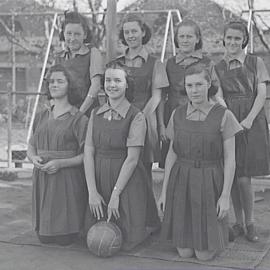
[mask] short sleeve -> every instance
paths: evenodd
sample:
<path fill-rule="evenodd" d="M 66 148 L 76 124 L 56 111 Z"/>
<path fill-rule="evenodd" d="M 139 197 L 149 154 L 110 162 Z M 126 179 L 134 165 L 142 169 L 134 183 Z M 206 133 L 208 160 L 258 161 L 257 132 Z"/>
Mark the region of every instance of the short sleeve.
<path fill-rule="evenodd" d="M 171 140 L 175 139 L 174 138 L 174 124 L 173 120 L 175 112 L 175 109 L 172 113 L 166 129 L 166 136 Z"/>
<path fill-rule="evenodd" d="M 93 135 L 92 137 L 93 129 L 93 124 L 94 110 L 92 110 L 88 124 L 86 136 L 85 145 L 90 146 L 94 146 L 93 141 Z"/>
<path fill-rule="evenodd" d="M 74 125 L 74 131 L 73 131 L 78 142 L 79 147 L 78 152 L 78 153 L 82 153 L 84 148 L 85 141 L 87 128 L 88 120 L 88 118 L 84 115 L 79 112 L 80 115 Z"/>
<path fill-rule="evenodd" d="M 127 140 L 126 145 L 127 147 L 136 146 L 144 146 L 146 131 L 146 121 L 144 116 L 142 112 L 139 112 L 134 118 L 131 123 Z"/>
<path fill-rule="evenodd" d="M 163 63 L 158 59 L 157 59 L 154 65 L 153 71 L 152 82 L 152 89 L 157 89 L 164 88 L 169 86 L 169 83 L 166 71 L 166 65 Z"/>
<path fill-rule="evenodd" d="M 221 131 L 223 139 L 224 140 L 228 139 L 234 136 L 239 132 L 243 130 L 243 129 L 237 120 L 234 115 L 230 110 L 226 109 L 222 120 L 221 127 Z"/>
<path fill-rule="evenodd" d="M 258 83 L 264 83 L 262 82 L 269 83 L 270 83 L 270 79 L 269 74 L 265 65 L 263 61 L 260 57 L 257 57 L 257 71 Z"/>
<path fill-rule="evenodd" d="M 101 53 L 97 48 L 93 47 L 92 49 L 91 47 L 91 56 L 90 71 L 90 79 L 97 75 L 102 75 L 104 73 L 103 60 Z"/>

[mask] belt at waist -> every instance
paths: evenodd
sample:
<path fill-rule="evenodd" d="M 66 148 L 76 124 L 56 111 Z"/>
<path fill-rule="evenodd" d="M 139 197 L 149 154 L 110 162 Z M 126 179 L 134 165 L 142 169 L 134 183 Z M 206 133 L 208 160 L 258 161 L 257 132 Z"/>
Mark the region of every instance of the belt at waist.
<path fill-rule="evenodd" d="M 38 149 L 37 152 L 38 155 L 47 159 L 56 159 L 71 158 L 77 155 L 77 152 L 73 150 L 61 151 L 52 151 L 42 150 Z"/>
<path fill-rule="evenodd" d="M 98 157 L 107 158 L 111 158 L 116 159 L 125 158 L 127 154 L 127 151 L 125 150 L 111 150 L 101 149 L 97 149 L 95 152 L 95 156 Z"/>
<path fill-rule="evenodd" d="M 221 163 L 221 160 L 217 159 L 218 160 L 195 160 L 189 159 L 179 158 L 178 157 L 177 162 L 185 166 L 197 168 L 218 167 Z"/>

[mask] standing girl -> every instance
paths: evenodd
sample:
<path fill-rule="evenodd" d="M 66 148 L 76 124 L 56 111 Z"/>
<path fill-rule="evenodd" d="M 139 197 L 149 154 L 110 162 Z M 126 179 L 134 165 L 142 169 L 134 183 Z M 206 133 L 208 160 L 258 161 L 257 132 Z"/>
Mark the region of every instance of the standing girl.
<path fill-rule="evenodd" d="M 151 176 L 152 163 L 160 160 L 160 149 L 157 128 L 156 109 L 161 99 L 161 93 L 163 88 L 168 86 L 168 81 L 164 65 L 153 56 L 149 54 L 144 45 L 147 44 L 151 37 L 151 29 L 143 22 L 141 18 L 136 15 L 129 15 L 123 20 L 119 35 L 119 39 L 128 47 L 124 55 L 119 57 L 119 58 L 129 69 L 135 82 L 134 90 L 134 97 L 132 104 L 134 105 L 144 113 L 147 123 L 147 131 L 146 140 L 144 148 L 144 164 Z"/>
<path fill-rule="evenodd" d="M 65 17 L 60 35 L 60 41 L 65 41 L 65 49 L 57 54 L 55 59 L 55 63 L 59 63 L 65 66 L 71 74 L 76 84 L 76 95 L 74 95 L 74 100 L 76 107 L 89 116 L 92 109 L 98 105 L 98 101 L 97 96 L 100 89 L 100 81 L 103 70 L 102 57 L 100 52 L 94 47 L 90 47 L 89 43 L 91 40 L 91 32 L 88 26 L 87 19 L 77 12 L 65 12 Z"/>
<path fill-rule="evenodd" d="M 82 167 L 83 159 L 83 150 L 87 126 L 87 118 L 72 105 L 74 90 L 70 75 L 63 66 L 56 65 L 50 68 L 47 78 L 46 84 L 49 96 L 53 99 L 54 105 L 50 110 L 46 110 L 38 113 L 35 119 L 33 127 L 33 134 L 29 142 L 27 154 L 34 165 L 33 178 L 33 199 L 32 204 L 33 224 L 39 238 L 42 243 L 56 243 L 62 245 L 67 245 L 73 243 L 81 230 L 84 223 L 85 212 L 87 204 L 87 188 Z"/>
<path fill-rule="evenodd" d="M 182 21 L 178 26 L 176 30 L 174 42 L 176 47 L 178 50 L 176 55 L 167 60 L 166 70 L 170 85 L 164 93 L 162 100 L 158 107 L 158 120 L 160 137 L 162 142 L 162 156 L 160 164 L 160 167 L 164 168 L 165 159 L 169 148 L 169 142 L 165 130 L 172 112 L 177 106 L 186 104 L 188 99 L 184 93 L 185 89 L 184 83 L 185 71 L 188 67 L 197 63 L 203 63 L 208 67 L 212 80 L 212 87 L 218 87 L 218 83 L 216 79 L 216 75 L 214 71 L 214 63 L 206 56 L 202 54 L 202 40 L 201 31 L 198 25 L 193 21 L 188 19 Z"/>
<path fill-rule="evenodd" d="M 254 226 L 253 207 L 253 194 L 251 184 L 251 176 L 269 175 L 269 132 L 266 118 L 264 108 L 266 97 L 266 84 L 270 79 L 263 61 L 259 57 L 252 55 L 245 55 L 244 50 L 248 43 L 249 36 L 246 26 L 241 22 L 231 22 L 225 26 L 223 43 L 226 50 L 224 57 L 216 66 L 216 71 L 222 88 L 223 96 L 228 108 L 232 111 L 244 129 L 244 133 L 240 134 L 236 137 L 236 178 L 232 190 L 232 198 L 236 219 L 236 223 L 233 227 L 235 236 L 244 235 L 244 216 L 245 220 L 246 236 L 249 241 L 258 241 L 258 236 Z"/>
<path fill-rule="evenodd" d="M 89 194 L 89 203 L 91 212 L 96 219 L 114 220 L 119 226 L 122 231 L 124 239 L 123 249 L 131 249 L 141 242 L 147 237 L 147 232 L 148 216 L 154 216 L 158 219 L 157 208 L 149 210 L 148 203 L 155 205 L 153 193 L 149 184 L 148 175 L 141 161 L 140 156 L 145 140 L 146 124 L 144 115 L 134 106 L 130 104 L 129 100 L 132 100 L 133 93 L 127 68 L 120 62 L 112 62 L 107 65 L 105 73 L 105 92 L 109 101 L 102 106 L 93 110 L 89 122 L 85 147 L 85 153 L 84 164 Z"/>
<path fill-rule="evenodd" d="M 231 112 L 221 105 L 213 103 L 209 97 L 214 96 L 217 89 L 210 88 L 211 82 L 209 71 L 202 63 L 188 67 L 185 72 L 185 86 L 189 103 L 174 110 L 170 119 L 167 132 L 171 142 L 165 165 L 165 174 L 161 196 L 158 202 L 159 209 L 165 211 L 162 227 L 162 238 L 171 239 L 181 257 L 192 257 L 194 253 L 199 260 L 211 260 L 216 253 L 224 248 L 228 241 L 227 215 L 229 208 L 230 192 L 235 170 L 235 134 L 240 131 L 241 127 Z"/>

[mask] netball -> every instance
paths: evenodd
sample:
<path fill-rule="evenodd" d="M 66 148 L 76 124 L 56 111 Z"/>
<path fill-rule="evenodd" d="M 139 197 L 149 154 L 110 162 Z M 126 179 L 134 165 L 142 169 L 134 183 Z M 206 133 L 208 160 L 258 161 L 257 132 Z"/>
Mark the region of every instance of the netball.
<path fill-rule="evenodd" d="M 120 249 L 122 244 L 122 235 L 121 231 L 117 225 L 111 222 L 101 221 L 92 226 L 89 230 L 87 236 L 87 244 L 90 251 L 92 253 L 100 257 L 108 257 L 112 256 L 117 253 Z"/>

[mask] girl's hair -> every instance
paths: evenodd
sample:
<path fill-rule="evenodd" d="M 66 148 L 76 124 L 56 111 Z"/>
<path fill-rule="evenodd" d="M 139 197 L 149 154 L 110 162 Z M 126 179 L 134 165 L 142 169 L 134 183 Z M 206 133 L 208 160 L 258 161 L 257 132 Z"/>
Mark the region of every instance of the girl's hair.
<path fill-rule="evenodd" d="M 202 63 L 197 63 L 188 67 L 185 71 L 185 78 L 190 75 L 199 74 L 203 73 L 204 75 L 204 77 L 209 84 L 210 82 L 210 86 L 208 90 L 208 97 L 212 97 L 213 96 L 217 93 L 218 89 L 218 86 L 214 84 L 213 84 L 210 73 L 209 66 L 206 65 Z M 187 94 L 185 89 L 184 95 L 185 94 Z"/>
<path fill-rule="evenodd" d="M 77 12 L 71 11 L 65 11 L 64 14 L 64 20 L 61 26 L 61 31 L 59 36 L 60 40 L 61 41 L 65 41 L 64 33 L 66 25 L 70 23 L 73 24 L 79 24 L 81 25 L 83 29 L 85 34 L 86 34 L 86 38 L 84 39 L 84 43 L 90 43 L 92 38 L 91 29 L 90 31 L 88 23 L 86 17 Z"/>
<path fill-rule="evenodd" d="M 45 82 L 46 93 L 48 98 L 49 99 L 53 99 L 50 93 L 49 87 L 51 75 L 56 72 L 60 72 L 63 73 L 67 81 L 68 85 L 67 94 L 68 102 L 72 105 L 73 105 L 77 104 L 79 100 L 78 99 L 75 94 L 75 90 L 76 86 L 70 74 L 65 67 L 59 64 L 56 64 L 49 69 L 46 75 Z"/>
<path fill-rule="evenodd" d="M 144 22 L 142 18 L 135 14 L 128 14 L 123 20 L 121 24 L 121 27 L 119 33 L 119 38 L 123 44 L 127 46 L 127 43 L 124 36 L 124 32 L 123 27 L 125 23 L 130 22 L 137 22 L 139 25 L 142 31 L 146 32 L 145 33 L 144 37 L 142 39 L 142 45 L 147 44 L 151 37 L 151 30 L 149 26 Z"/>
<path fill-rule="evenodd" d="M 113 60 L 106 64 L 106 66 L 103 78 L 102 79 L 102 85 L 104 85 L 105 81 L 105 74 L 107 69 L 119 69 L 124 71 L 127 84 L 127 88 L 125 94 L 125 96 L 129 102 L 132 102 L 134 98 L 133 94 L 134 90 L 134 81 L 131 75 L 130 76 L 130 71 L 129 69 L 122 61 L 118 60 Z M 105 86 L 104 89 L 105 91 Z"/>
<path fill-rule="evenodd" d="M 223 42 L 223 46 L 225 46 L 225 41 L 224 41 L 226 33 L 229 30 L 227 29 L 232 29 L 241 31 L 243 34 L 244 39 L 243 37 L 242 49 L 243 49 L 248 45 L 249 39 L 249 35 L 247 27 L 243 22 L 239 21 L 231 21 L 225 25 L 224 29 Z"/>
<path fill-rule="evenodd" d="M 179 48 L 178 39 L 178 32 L 181 27 L 185 26 L 189 26 L 193 28 L 196 35 L 199 41 L 197 42 L 195 46 L 195 50 L 203 49 L 202 48 L 203 45 L 201 32 L 200 28 L 197 23 L 192 20 L 188 19 L 186 19 L 184 20 L 178 24 L 177 28 L 175 32 L 174 39 L 174 43 L 177 48 Z"/>

